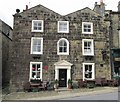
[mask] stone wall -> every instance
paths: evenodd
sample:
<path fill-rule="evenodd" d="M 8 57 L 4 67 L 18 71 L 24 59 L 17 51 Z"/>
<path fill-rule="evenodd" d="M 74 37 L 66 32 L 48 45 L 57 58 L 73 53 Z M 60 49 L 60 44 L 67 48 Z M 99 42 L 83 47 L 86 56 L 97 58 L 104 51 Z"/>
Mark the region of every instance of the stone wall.
<path fill-rule="evenodd" d="M 113 48 L 118 48 L 119 46 L 119 34 L 118 30 L 119 26 L 119 22 L 118 24 L 120 18 L 118 14 L 117 13 L 113 13 L 112 15 L 111 13 L 111 19 L 112 27 L 113 37 L 113 41 L 112 39 L 113 43 Z"/>
<path fill-rule="evenodd" d="M 3 87 L 2 85 L 3 88 L 9 85 L 10 75 L 10 69 L 7 67 L 10 65 L 9 60 L 9 47 L 12 40 L 11 41 L 12 37 L 12 28 L 4 22 L 1 20 L 0 21 L 0 64 L 1 62 L 0 66 L 1 64 L 0 70 L 1 68 L 2 83 Z"/>

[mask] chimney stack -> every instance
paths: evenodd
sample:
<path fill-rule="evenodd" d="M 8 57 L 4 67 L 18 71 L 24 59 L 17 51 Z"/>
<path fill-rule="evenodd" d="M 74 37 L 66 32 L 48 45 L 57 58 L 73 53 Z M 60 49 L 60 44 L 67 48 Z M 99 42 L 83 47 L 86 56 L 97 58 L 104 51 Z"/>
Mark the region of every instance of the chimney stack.
<path fill-rule="evenodd" d="M 104 4 L 103 1 L 104 0 L 100 0 L 100 5 Z"/>
<path fill-rule="evenodd" d="M 118 3 L 118 12 L 120 12 L 120 0 Z"/>
<path fill-rule="evenodd" d="M 100 0 L 100 4 L 97 4 L 97 2 L 95 2 L 94 7 L 94 11 L 98 13 L 102 16 L 104 16 L 105 10 L 105 2 L 104 4 L 103 0 Z"/>

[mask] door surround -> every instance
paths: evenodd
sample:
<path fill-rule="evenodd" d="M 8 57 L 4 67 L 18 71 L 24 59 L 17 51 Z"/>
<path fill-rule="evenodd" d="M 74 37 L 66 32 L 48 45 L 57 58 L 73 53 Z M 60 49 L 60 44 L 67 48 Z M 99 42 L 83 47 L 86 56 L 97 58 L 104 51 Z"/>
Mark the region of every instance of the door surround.
<path fill-rule="evenodd" d="M 67 83 L 67 88 L 68 86 L 68 80 L 71 79 L 71 66 L 74 65 L 65 60 L 61 60 L 59 61 L 54 64 L 55 66 L 55 79 L 59 80 L 59 69 L 67 69 L 67 80 L 65 81 L 67 81 L 66 84 Z"/>

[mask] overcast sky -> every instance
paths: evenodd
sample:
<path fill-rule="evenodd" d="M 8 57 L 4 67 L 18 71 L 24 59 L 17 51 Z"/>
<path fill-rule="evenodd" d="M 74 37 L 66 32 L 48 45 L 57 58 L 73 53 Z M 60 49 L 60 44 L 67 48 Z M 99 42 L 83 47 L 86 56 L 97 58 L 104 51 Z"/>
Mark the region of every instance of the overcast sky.
<path fill-rule="evenodd" d="M 13 15 L 15 14 L 16 10 L 16 9 L 20 9 L 20 11 L 24 11 L 22 10 L 26 8 L 25 7 L 27 4 L 29 7 L 30 8 L 40 4 L 62 15 L 63 15 L 73 12 L 77 10 L 79 10 L 85 7 L 88 7 L 92 9 L 94 8 L 94 3 L 96 2 L 100 3 L 100 0 L 1 0 L 0 5 L 0 19 L 2 20 L 12 27 L 13 27 Z M 103 1 L 106 5 L 106 9 L 109 10 L 117 11 L 118 1 L 120 0 L 103 0 Z"/>

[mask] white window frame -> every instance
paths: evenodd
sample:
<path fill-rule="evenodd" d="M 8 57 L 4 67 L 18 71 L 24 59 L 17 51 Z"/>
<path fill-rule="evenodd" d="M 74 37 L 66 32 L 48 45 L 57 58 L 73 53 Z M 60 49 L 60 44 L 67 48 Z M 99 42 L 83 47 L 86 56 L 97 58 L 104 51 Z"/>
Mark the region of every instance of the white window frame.
<path fill-rule="evenodd" d="M 39 37 L 32 37 L 31 40 L 31 54 L 43 54 L 43 38 Z M 41 51 L 40 52 L 34 51 L 33 50 L 33 40 L 34 40 L 37 39 L 41 40 Z"/>
<path fill-rule="evenodd" d="M 91 22 L 82 22 L 82 34 L 93 34 L 93 23 Z M 91 31 L 90 32 L 88 31 L 85 32 L 84 29 L 84 25 L 90 25 L 91 27 Z"/>
<path fill-rule="evenodd" d="M 42 82 L 42 62 L 30 62 L 30 71 L 29 82 L 32 78 L 33 80 L 36 79 L 40 80 L 41 79 Z M 35 78 L 37 77 L 33 78 L 32 77 L 32 65 L 35 64 L 40 64 L 41 68 L 40 66 L 40 74 L 41 72 L 40 77 L 40 78 Z"/>
<path fill-rule="evenodd" d="M 94 80 L 95 78 L 95 63 L 83 63 L 83 81 L 86 80 Z M 92 74 L 92 78 L 85 78 L 85 72 L 86 74 L 85 69 L 85 65 L 92 65 L 92 72 L 91 70 Z M 89 71 L 88 72 L 89 74 Z"/>
<path fill-rule="evenodd" d="M 57 45 L 57 55 L 69 55 L 69 41 L 67 39 L 63 38 L 62 38 L 58 40 Z M 59 52 L 59 45 L 60 41 L 61 41 L 64 40 L 67 44 L 67 51 L 65 52 Z"/>
<path fill-rule="evenodd" d="M 69 33 L 69 21 L 58 21 L 58 33 Z M 60 23 L 66 23 L 67 27 L 66 25 L 67 30 L 66 31 L 62 30 L 60 30 Z"/>
<path fill-rule="evenodd" d="M 43 22 L 44 24 L 43 20 L 32 20 L 32 32 L 43 32 Z M 37 23 L 41 23 L 41 30 L 36 30 L 34 29 L 34 25 L 35 21 Z"/>
<path fill-rule="evenodd" d="M 94 45 L 93 41 L 94 43 L 93 39 L 82 39 L 82 52 L 84 56 L 89 56 L 87 55 L 94 56 Z M 85 48 L 84 43 L 85 42 L 91 42 L 91 53 L 86 53 L 84 49 Z"/>

